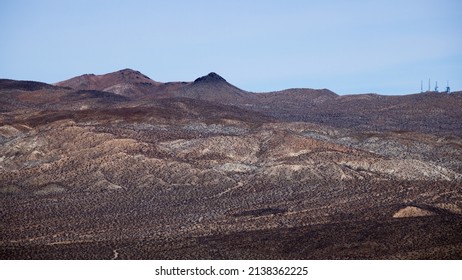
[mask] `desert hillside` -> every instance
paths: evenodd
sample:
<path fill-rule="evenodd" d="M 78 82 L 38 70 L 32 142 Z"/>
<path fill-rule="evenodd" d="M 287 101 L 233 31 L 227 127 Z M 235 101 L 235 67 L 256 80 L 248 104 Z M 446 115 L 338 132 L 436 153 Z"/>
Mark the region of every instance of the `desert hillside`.
<path fill-rule="evenodd" d="M 461 259 L 462 250 L 462 93 L 444 94 L 433 93 L 387 96 L 368 94 L 340 96 L 327 89 L 295 89 L 266 93 L 253 93 L 237 88 L 216 73 L 210 73 L 191 82 L 159 83 L 134 70 L 127 69 L 104 75 L 84 75 L 52 85 L 29 81 L 0 80 L 0 255 L 2 259 L 367 259 Z"/>

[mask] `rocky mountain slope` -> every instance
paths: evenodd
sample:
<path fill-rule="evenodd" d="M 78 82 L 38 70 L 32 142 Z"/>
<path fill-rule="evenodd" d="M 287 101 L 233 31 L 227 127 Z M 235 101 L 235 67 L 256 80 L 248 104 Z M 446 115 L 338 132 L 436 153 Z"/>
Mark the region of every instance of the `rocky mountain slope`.
<path fill-rule="evenodd" d="M 161 84 L 161 83 L 152 80 L 138 71 L 130 69 L 124 69 L 119 71 L 102 75 L 87 74 L 56 83 L 57 86 L 66 87 L 81 90 L 94 90 L 111 92 L 120 95 L 132 97 L 138 97 L 150 93 L 155 88 Z"/>
<path fill-rule="evenodd" d="M 448 134 L 462 136 L 462 128 L 459 124 L 462 117 L 462 95 L 459 91 L 452 94 L 427 93 L 398 96 L 385 96 L 374 94 L 363 94 L 339 96 L 327 89 L 290 89 L 276 92 L 262 93 L 252 93 L 238 88 L 227 82 L 224 78 L 213 72 L 197 79 L 193 82 L 181 82 L 159 83 L 153 81 L 136 71 L 128 69 L 104 75 L 97 76 L 85 75 L 56 84 L 82 90 L 102 90 L 131 97 L 134 99 L 151 100 L 162 98 L 182 97 L 235 106 L 269 115 L 283 121 L 301 121 L 322 124 L 342 128 L 376 131 L 417 131 L 427 133 Z M 90 82 L 81 83 L 69 82 L 82 79 L 82 77 L 89 77 L 99 81 L 105 81 L 103 86 Z M 131 91 L 118 91 L 120 77 Z M 149 80 L 141 79 L 143 77 Z"/>
<path fill-rule="evenodd" d="M 239 105 L 248 103 L 255 99 L 253 95 L 238 88 L 232 85 L 216 73 L 212 72 L 205 76 L 198 78 L 192 83 L 186 85 L 173 92 L 174 96 L 190 98 L 200 100 L 205 100 L 225 104 Z"/>
<path fill-rule="evenodd" d="M 217 74 L 209 74 L 191 83 L 157 84 L 148 86 L 157 90 L 122 95 L 106 90 L 74 88 L 8 80 L 0 80 L 0 257 L 4 259 L 112 259 L 194 258 L 207 259 L 383 259 L 459 259 L 462 255 L 462 140 L 459 126 L 449 122 L 460 117 L 460 95 L 423 94 L 389 98 L 375 95 L 339 96 L 327 90 L 294 89 L 266 94 L 249 93 L 232 86 Z"/>

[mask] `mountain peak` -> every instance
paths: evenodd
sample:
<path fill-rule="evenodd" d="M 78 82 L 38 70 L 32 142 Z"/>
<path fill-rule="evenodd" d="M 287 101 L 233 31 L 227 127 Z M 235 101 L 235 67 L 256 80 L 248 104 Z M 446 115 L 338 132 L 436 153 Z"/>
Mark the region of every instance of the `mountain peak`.
<path fill-rule="evenodd" d="M 226 80 L 219 75 L 214 72 L 212 72 L 208 74 L 208 75 L 200 77 L 195 80 L 194 83 L 203 82 L 209 83 L 212 82 L 226 82 Z"/>
<path fill-rule="evenodd" d="M 139 73 L 141 72 L 128 68 L 124 68 L 126 69 L 122 69 L 114 73 Z"/>
<path fill-rule="evenodd" d="M 93 90 L 106 91 L 125 96 L 144 96 L 155 90 L 152 89 L 162 84 L 151 79 L 147 76 L 136 70 L 127 68 L 118 71 L 100 75 L 88 74 L 76 77 L 57 83 L 58 86 L 68 87 L 79 90 Z"/>
<path fill-rule="evenodd" d="M 115 72 L 106 74 L 107 75 L 112 75 L 116 74 L 117 75 L 121 75 L 130 79 L 140 79 L 142 76 L 142 78 L 150 80 L 150 78 L 139 71 L 128 68 L 126 68 Z"/>

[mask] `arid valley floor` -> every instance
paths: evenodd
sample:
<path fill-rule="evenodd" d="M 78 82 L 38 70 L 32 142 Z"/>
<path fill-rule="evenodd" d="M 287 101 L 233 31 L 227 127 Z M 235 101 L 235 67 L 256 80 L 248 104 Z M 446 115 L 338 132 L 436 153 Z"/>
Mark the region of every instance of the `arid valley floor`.
<path fill-rule="evenodd" d="M 28 81 L 0 80 L 0 259 L 462 259 L 462 92 L 447 94 L 431 92 L 398 96 L 364 94 L 340 96 L 327 89 L 295 89 L 266 93 L 252 93 L 237 88 L 213 72 L 192 82 L 157 83 L 136 70 L 126 69 L 104 75 L 84 75 L 52 85 Z"/>

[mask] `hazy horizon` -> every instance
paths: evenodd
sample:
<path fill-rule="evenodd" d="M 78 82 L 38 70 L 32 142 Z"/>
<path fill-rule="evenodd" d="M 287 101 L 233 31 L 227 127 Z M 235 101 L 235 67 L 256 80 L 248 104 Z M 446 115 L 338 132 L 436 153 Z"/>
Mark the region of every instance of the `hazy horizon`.
<path fill-rule="evenodd" d="M 420 92 L 420 81 L 424 82 L 424 90 L 428 89 L 428 78 L 432 80 L 432 90 L 437 80 L 440 90 L 444 90 L 449 79 L 451 90 L 462 90 L 462 1 L 440 1 L 251 1 L 220 2 L 216 1 L 171 1 L 167 3 L 156 1 L 1 1 L 0 6 L 0 31 L 3 37 L 0 53 L 0 78 L 31 80 L 53 83 L 88 73 L 103 74 L 126 68 L 137 70 L 157 81 L 191 81 L 210 72 L 216 72 L 238 88 L 254 92 L 275 91 L 290 88 L 327 88 L 339 94 L 370 93 L 387 94 L 406 94 Z"/>

